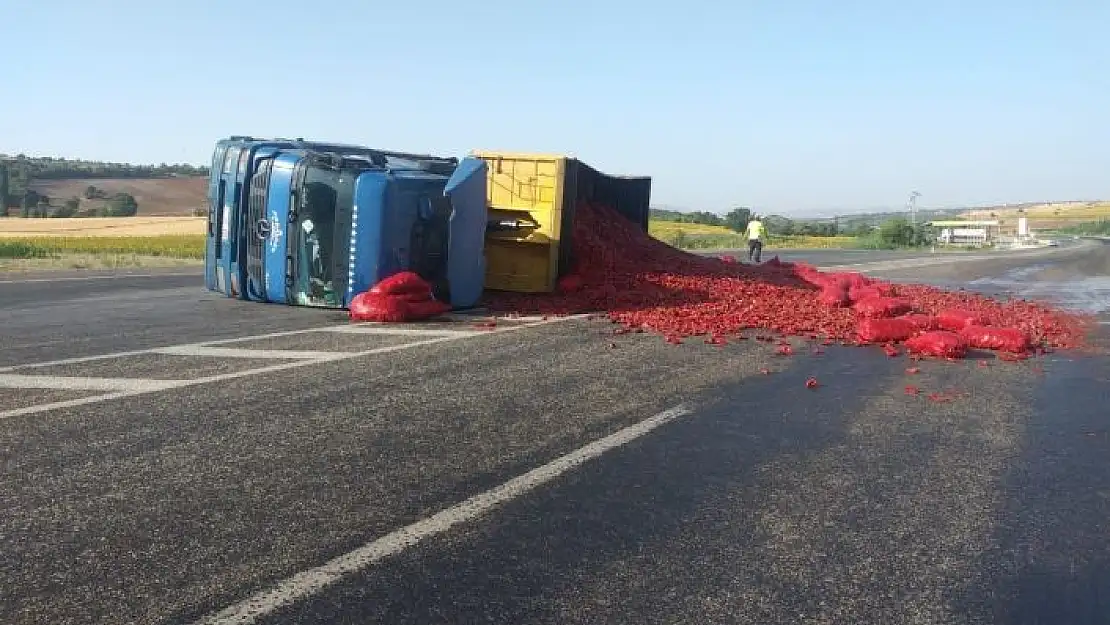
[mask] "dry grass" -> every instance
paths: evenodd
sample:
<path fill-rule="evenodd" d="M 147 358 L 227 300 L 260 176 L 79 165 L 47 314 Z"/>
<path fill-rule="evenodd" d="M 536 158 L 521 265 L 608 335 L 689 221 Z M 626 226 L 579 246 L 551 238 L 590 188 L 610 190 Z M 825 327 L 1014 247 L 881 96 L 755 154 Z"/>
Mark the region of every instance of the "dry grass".
<path fill-rule="evenodd" d="M 0 238 L 55 237 L 145 237 L 171 235 L 204 235 L 206 230 L 206 218 L 202 217 L 136 217 L 75 218 L 0 218 Z"/>
<path fill-rule="evenodd" d="M 86 189 L 90 184 L 105 192 L 109 197 L 116 193 L 128 193 L 137 199 L 139 216 L 179 216 L 194 215 L 193 211 L 207 206 L 207 193 L 208 177 L 193 177 L 132 179 L 90 179 L 36 180 L 31 183 L 31 189 L 50 197 L 52 205 L 59 206 L 72 196 L 81 199 L 81 209 L 97 208 L 105 204 L 105 200 L 83 198 Z"/>
<path fill-rule="evenodd" d="M 673 236 L 679 232 L 682 232 L 687 235 L 736 235 L 736 233 L 726 227 L 692 223 L 688 223 L 654 220 L 649 221 L 649 235 L 660 239 Z"/>

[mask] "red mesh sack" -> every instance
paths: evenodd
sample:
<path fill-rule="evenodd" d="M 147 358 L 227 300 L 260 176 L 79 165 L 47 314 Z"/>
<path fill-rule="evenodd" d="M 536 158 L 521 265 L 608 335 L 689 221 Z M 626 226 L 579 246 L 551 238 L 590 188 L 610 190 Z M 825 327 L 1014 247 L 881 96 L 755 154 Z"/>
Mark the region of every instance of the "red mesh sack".
<path fill-rule="evenodd" d="M 884 282 L 874 282 L 870 287 L 877 291 L 881 296 L 896 296 L 898 292 L 897 286 L 893 284 Z"/>
<path fill-rule="evenodd" d="M 578 274 L 568 274 L 558 280 L 558 290 L 565 293 L 572 293 L 581 290 L 583 286 L 583 280 Z"/>
<path fill-rule="evenodd" d="M 853 302 L 858 302 L 870 299 L 885 297 L 879 289 L 869 286 L 865 286 L 863 287 L 852 287 L 849 291 L 849 296 Z"/>
<path fill-rule="evenodd" d="M 428 319 L 445 313 L 450 310 L 450 305 L 434 299 L 431 299 L 419 302 L 411 302 L 407 304 L 407 320 L 415 321 Z"/>
<path fill-rule="evenodd" d="M 828 285 L 823 288 L 821 293 L 818 297 L 818 301 L 824 305 L 834 307 L 844 307 L 850 305 L 850 300 L 847 291 L 835 285 Z"/>
<path fill-rule="evenodd" d="M 959 309 L 950 309 L 940 312 L 936 317 L 938 326 L 943 329 L 958 332 L 967 326 L 972 325 L 989 325 L 989 321 L 985 316 L 975 312 Z"/>
<path fill-rule="evenodd" d="M 372 287 L 369 292 L 374 294 L 397 295 L 409 295 L 418 296 L 424 299 L 430 299 L 432 295 L 431 285 L 417 274 L 410 271 L 403 271 L 385 278 Z"/>
<path fill-rule="evenodd" d="M 880 343 L 905 341 L 920 332 L 919 328 L 912 322 L 903 318 L 873 318 L 860 320 L 856 331 L 862 341 Z"/>
<path fill-rule="evenodd" d="M 909 301 L 898 298 L 873 297 L 856 302 L 854 308 L 861 317 L 868 318 L 884 318 L 893 317 L 907 313 L 912 310 L 912 305 Z"/>
<path fill-rule="evenodd" d="M 905 341 L 906 348 L 912 353 L 943 358 L 962 358 L 966 355 L 967 343 L 960 335 L 949 331 L 937 330 L 919 334 Z"/>
<path fill-rule="evenodd" d="M 353 298 L 349 306 L 349 315 L 352 321 L 377 322 L 402 322 L 409 319 L 409 308 L 412 304 L 401 297 L 390 296 L 378 293 L 365 292 L 357 295 Z"/>
<path fill-rule="evenodd" d="M 839 272 L 826 274 L 829 280 L 846 284 L 849 288 L 858 289 L 865 288 L 871 284 L 871 279 L 859 273 L 853 272 Z"/>
<path fill-rule="evenodd" d="M 960 336 L 965 339 L 971 347 L 1015 353 L 1021 353 L 1027 351 L 1031 345 L 1028 335 L 1020 329 L 1014 328 L 1003 328 L 975 325 L 969 325 L 960 330 Z"/>
<path fill-rule="evenodd" d="M 897 318 L 899 319 L 903 319 L 912 323 L 921 331 L 929 331 L 938 329 L 936 318 L 930 315 L 917 313 L 911 313 Z"/>

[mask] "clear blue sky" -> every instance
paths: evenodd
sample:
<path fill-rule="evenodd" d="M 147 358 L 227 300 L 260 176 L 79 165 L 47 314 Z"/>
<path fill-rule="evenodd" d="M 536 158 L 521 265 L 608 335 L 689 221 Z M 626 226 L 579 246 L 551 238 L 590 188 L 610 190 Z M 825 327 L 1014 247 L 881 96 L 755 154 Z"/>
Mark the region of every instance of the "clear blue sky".
<path fill-rule="evenodd" d="M 570 153 L 607 172 L 652 175 L 654 203 L 718 211 L 740 203 L 771 212 L 806 214 L 901 206 L 915 188 L 924 207 L 1057 199 L 1110 198 L 1110 3 L 1105 0 L 761 1 L 562 0 L 557 2 L 425 0 L 420 2 L 241 0 L 174 2 L 115 0 L 9 0 L 0 11 L 0 41 L 8 51 L 0 110 L 0 152 L 142 162 L 207 162 L 212 143 L 224 135 L 291 136 L 362 143 L 381 148 L 460 156 L 477 148 Z"/>

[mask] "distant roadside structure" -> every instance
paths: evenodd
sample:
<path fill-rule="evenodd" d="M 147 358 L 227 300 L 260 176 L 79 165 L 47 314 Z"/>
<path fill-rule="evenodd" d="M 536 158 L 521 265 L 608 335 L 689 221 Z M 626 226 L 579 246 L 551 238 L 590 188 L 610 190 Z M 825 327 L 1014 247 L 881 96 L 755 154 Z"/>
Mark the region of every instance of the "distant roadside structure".
<path fill-rule="evenodd" d="M 927 226 L 933 229 L 936 234 L 935 241 L 937 245 L 949 245 L 982 247 L 995 244 L 1001 235 L 1001 222 L 997 220 L 938 220 L 927 222 Z"/>

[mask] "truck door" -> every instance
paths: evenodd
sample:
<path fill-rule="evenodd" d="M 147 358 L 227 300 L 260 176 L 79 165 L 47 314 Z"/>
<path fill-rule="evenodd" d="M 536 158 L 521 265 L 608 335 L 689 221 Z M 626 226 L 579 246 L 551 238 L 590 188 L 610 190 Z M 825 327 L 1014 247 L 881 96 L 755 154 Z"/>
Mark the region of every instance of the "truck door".
<path fill-rule="evenodd" d="M 230 234 L 230 254 L 231 296 L 247 300 L 246 284 L 247 278 L 246 248 L 249 233 L 247 219 L 249 192 L 249 176 L 251 172 L 251 161 L 258 147 L 251 145 L 241 149 L 233 174 L 228 179 L 234 183 L 233 199 Z"/>
<path fill-rule="evenodd" d="M 308 306 L 342 308 L 347 290 L 350 262 L 350 243 L 356 173 L 346 168 L 332 156 L 309 156 L 307 166 L 298 165 L 294 170 L 293 185 L 296 195 L 286 236 L 289 253 L 287 266 L 290 303 Z"/>
<path fill-rule="evenodd" d="M 205 285 L 208 290 L 223 290 L 217 288 L 218 260 L 218 253 L 220 249 L 220 229 L 223 201 L 222 191 L 223 187 L 221 177 L 227 146 L 221 143 L 215 148 L 209 174 L 209 187 L 207 196 L 208 206 L 205 260 Z"/>
<path fill-rule="evenodd" d="M 485 264 L 484 251 L 487 216 L 487 163 L 481 158 L 467 157 L 461 161 L 447 182 L 444 192 L 451 206 L 448 249 L 447 275 L 450 286 L 450 301 L 453 307 L 460 308 L 471 307 L 477 304 L 483 292 L 485 279 Z"/>
<path fill-rule="evenodd" d="M 285 151 L 276 156 L 270 169 L 266 216 L 269 223 L 269 239 L 265 246 L 263 278 L 266 302 L 292 303 L 286 288 L 292 286 L 292 273 L 287 273 L 289 260 L 288 236 L 291 230 L 290 224 L 291 204 L 295 196 L 293 181 L 295 168 L 302 159 L 302 153 Z"/>
<path fill-rule="evenodd" d="M 217 290 L 229 296 L 236 296 L 237 278 L 234 273 L 235 267 L 232 254 L 233 234 L 231 226 L 236 214 L 235 171 L 242 148 L 237 146 L 228 147 L 219 177 L 217 194 L 219 199 L 219 208 L 214 227 L 218 243 L 215 252 L 215 264 L 217 268 L 216 283 Z"/>

